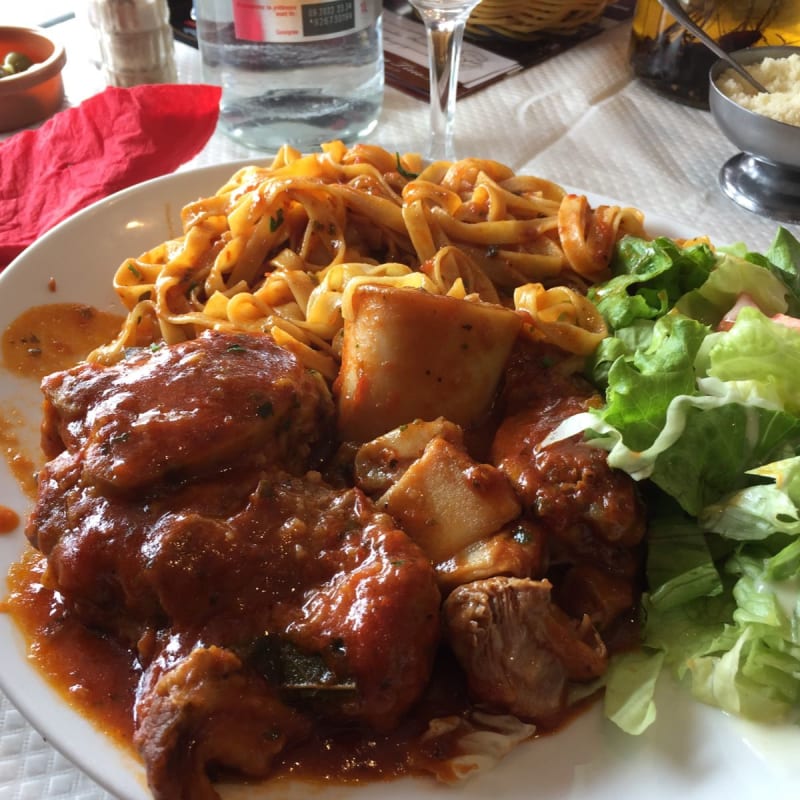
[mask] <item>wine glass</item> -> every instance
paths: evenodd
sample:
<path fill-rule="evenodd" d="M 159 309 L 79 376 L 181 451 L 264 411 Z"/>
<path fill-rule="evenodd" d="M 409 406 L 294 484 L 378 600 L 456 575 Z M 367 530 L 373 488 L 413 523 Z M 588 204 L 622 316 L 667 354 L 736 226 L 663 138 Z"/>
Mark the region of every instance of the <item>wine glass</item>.
<path fill-rule="evenodd" d="M 481 0 L 408 0 L 420 15 L 425 25 L 429 56 L 430 82 L 430 112 L 431 134 L 427 156 L 432 160 L 455 160 L 453 136 L 459 62 L 466 23 L 472 11 Z"/>

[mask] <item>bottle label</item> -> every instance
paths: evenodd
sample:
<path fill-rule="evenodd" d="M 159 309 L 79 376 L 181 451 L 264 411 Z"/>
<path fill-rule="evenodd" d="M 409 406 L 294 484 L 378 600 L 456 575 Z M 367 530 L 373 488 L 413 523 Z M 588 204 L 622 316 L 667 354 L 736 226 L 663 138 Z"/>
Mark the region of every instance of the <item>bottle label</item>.
<path fill-rule="evenodd" d="M 327 2 L 317 2 L 313 0 L 286 0 L 275 2 L 267 0 L 233 0 L 234 24 L 236 38 L 257 42 L 285 43 L 327 39 L 363 29 L 374 23 L 377 18 L 377 3 L 372 0 L 331 0 Z"/>

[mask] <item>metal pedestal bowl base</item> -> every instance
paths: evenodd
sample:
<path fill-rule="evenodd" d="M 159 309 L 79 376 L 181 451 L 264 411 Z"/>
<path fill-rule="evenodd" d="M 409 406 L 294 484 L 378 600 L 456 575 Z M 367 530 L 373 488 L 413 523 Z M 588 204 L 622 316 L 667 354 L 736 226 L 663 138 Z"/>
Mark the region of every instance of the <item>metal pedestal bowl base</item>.
<path fill-rule="evenodd" d="M 800 170 L 795 168 L 757 158 L 747 153 L 739 153 L 724 164 L 719 175 L 719 183 L 724 193 L 736 203 L 752 212 L 786 223 L 800 223 Z"/>

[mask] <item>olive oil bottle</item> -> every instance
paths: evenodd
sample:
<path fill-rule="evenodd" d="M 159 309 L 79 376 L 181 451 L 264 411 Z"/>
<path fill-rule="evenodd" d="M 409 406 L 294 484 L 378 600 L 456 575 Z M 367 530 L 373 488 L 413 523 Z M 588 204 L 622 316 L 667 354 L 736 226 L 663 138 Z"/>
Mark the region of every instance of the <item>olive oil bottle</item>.
<path fill-rule="evenodd" d="M 702 108 L 708 108 L 708 72 L 716 57 L 702 43 L 682 28 L 657 0 L 637 0 L 632 26 L 630 61 L 634 74 L 657 92 L 683 103 Z M 728 52 L 754 46 L 769 45 L 800 45 L 800 0 L 690 0 L 684 4 L 691 18 Z"/>

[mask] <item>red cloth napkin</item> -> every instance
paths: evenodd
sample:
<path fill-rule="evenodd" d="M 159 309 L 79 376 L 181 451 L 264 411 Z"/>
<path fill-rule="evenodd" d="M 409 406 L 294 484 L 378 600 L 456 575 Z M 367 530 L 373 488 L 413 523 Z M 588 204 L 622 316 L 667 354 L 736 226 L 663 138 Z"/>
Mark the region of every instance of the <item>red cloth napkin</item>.
<path fill-rule="evenodd" d="M 220 88 L 212 85 L 140 85 L 129 89 L 111 87 L 74 107 L 59 112 L 37 129 L 23 131 L 0 143 L 0 270 L 37 238 L 56 224 L 85 206 L 114 192 L 148 179 L 171 172 L 197 154 L 214 131 L 219 113 Z"/>

